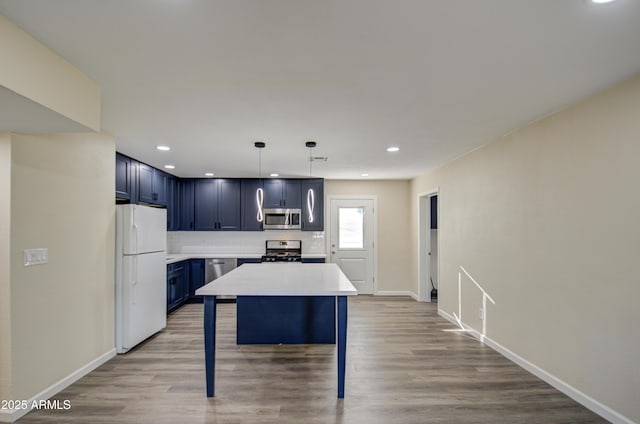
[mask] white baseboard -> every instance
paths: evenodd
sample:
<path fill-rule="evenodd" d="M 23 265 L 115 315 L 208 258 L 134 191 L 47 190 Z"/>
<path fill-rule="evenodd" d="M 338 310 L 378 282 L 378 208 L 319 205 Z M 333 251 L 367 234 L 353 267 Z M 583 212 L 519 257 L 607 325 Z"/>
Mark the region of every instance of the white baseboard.
<path fill-rule="evenodd" d="M 614 424 L 637 424 L 630 419 L 626 417 L 607 406 L 589 396 L 567 383 L 563 381 L 506 348 L 498 343 L 487 337 L 483 337 L 478 331 L 462 323 L 465 331 L 505 357 L 536 376 L 582 405 Z M 458 322 L 454 316 L 438 308 L 438 314 L 458 327 Z"/>
<path fill-rule="evenodd" d="M 376 296 L 408 296 L 413 298 L 417 300 L 417 296 L 412 292 L 410 291 L 377 291 L 373 294 Z"/>
<path fill-rule="evenodd" d="M 93 360 L 87 364 L 34 396 L 28 400 L 28 405 L 32 405 L 34 402 L 38 402 L 42 400 L 46 400 L 50 398 L 111 359 L 116 356 L 116 350 L 113 349 Z M 21 409 L 17 410 L 0 410 L 0 422 L 13 422 L 17 420 L 28 413 L 32 409 Z"/>

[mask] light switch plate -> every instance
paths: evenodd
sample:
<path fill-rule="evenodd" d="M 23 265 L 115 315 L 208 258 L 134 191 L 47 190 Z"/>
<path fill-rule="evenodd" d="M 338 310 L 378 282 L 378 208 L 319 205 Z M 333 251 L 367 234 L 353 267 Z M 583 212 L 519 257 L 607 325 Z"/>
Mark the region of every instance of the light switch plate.
<path fill-rule="evenodd" d="M 24 266 L 28 266 L 48 263 L 48 248 L 40 248 L 36 249 L 24 249 Z"/>

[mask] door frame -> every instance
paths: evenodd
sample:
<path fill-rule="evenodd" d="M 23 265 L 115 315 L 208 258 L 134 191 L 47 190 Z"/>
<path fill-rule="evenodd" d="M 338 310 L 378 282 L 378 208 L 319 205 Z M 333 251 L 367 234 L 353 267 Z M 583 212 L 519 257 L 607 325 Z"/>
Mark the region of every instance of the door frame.
<path fill-rule="evenodd" d="M 372 269 L 373 275 L 373 295 L 378 295 L 378 281 L 377 277 L 378 273 L 378 222 L 377 218 L 378 200 L 377 195 L 327 195 L 327 201 L 325 207 L 326 227 L 327 231 L 326 242 L 327 262 L 331 262 L 331 236 L 332 226 L 331 206 L 332 200 L 371 200 L 373 203 L 373 250 L 372 254 L 373 260 Z"/>
<path fill-rule="evenodd" d="M 431 260 L 424 260 L 428 257 L 427 253 L 431 251 L 430 226 L 430 213 L 431 205 L 430 198 L 437 195 L 439 198 L 437 204 L 438 221 L 440 224 L 440 204 L 439 187 L 417 194 L 418 214 L 418 227 L 419 231 L 418 244 L 418 300 L 422 302 L 431 302 L 429 278 L 431 271 Z M 437 276 L 437 280 L 440 287 L 440 256 L 438 253 Z M 438 231 L 436 238 L 439 250 L 440 247 L 440 231 Z"/>

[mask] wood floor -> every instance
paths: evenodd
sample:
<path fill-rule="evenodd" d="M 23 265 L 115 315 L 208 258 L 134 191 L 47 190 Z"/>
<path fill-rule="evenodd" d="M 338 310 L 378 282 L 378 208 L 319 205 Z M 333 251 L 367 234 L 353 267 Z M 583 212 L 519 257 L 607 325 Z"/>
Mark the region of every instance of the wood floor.
<path fill-rule="evenodd" d="M 20 423 L 340 423 L 350 424 L 401 423 L 601 423 L 606 421 L 480 343 L 462 334 L 442 331 L 453 326 L 438 316 L 435 305 L 402 298 L 360 296 L 349 300 L 348 344 L 345 400 L 336 399 L 336 351 L 334 345 L 263 346 L 235 344 L 235 304 L 223 304 L 218 307 L 216 378 L 216 398 L 205 397 L 202 305 L 186 305 L 169 316 L 167 329 L 127 354 L 118 356 L 58 394 L 54 399 L 71 400 L 71 409 L 66 411 L 33 411 L 21 419 Z"/>

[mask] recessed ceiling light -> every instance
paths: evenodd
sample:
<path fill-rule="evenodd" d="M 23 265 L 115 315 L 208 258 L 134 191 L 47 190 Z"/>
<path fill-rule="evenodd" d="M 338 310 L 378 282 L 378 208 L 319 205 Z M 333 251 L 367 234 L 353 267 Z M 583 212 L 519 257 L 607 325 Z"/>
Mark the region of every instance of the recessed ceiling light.
<path fill-rule="evenodd" d="M 167 169 L 174 169 L 175 167 L 174 165 L 166 164 L 168 165 L 163 166 Z"/>
<path fill-rule="evenodd" d="M 280 175 L 277 173 L 271 173 L 270 176 L 273 177 L 277 177 Z"/>
<path fill-rule="evenodd" d="M 614 1 L 616 0 L 592 0 L 593 3 L 600 4 L 609 3 Z"/>
<path fill-rule="evenodd" d="M 159 145 L 158 147 L 157 145 L 157 150 L 165 151 L 169 151 L 170 149 L 170 147 L 169 146 Z"/>
<path fill-rule="evenodd" d="M 400 150 L 400 148 L 396 146 L 390 146 L 392 147 L 388 147 L 387 150 L 389 152 L 396 152 Z"/>
<path fill-rule="evenodd" d="M 362 172 L 361 177 L 367 177 L 370 175 L 367 173 L 363 173 Z"/>
<path fill-rule="evenodd" d="M 213 177 L 214 175 L 214 173 L 208 172 L 204 174 L 206 175 L 205 176 L 209 177 Z"/>

